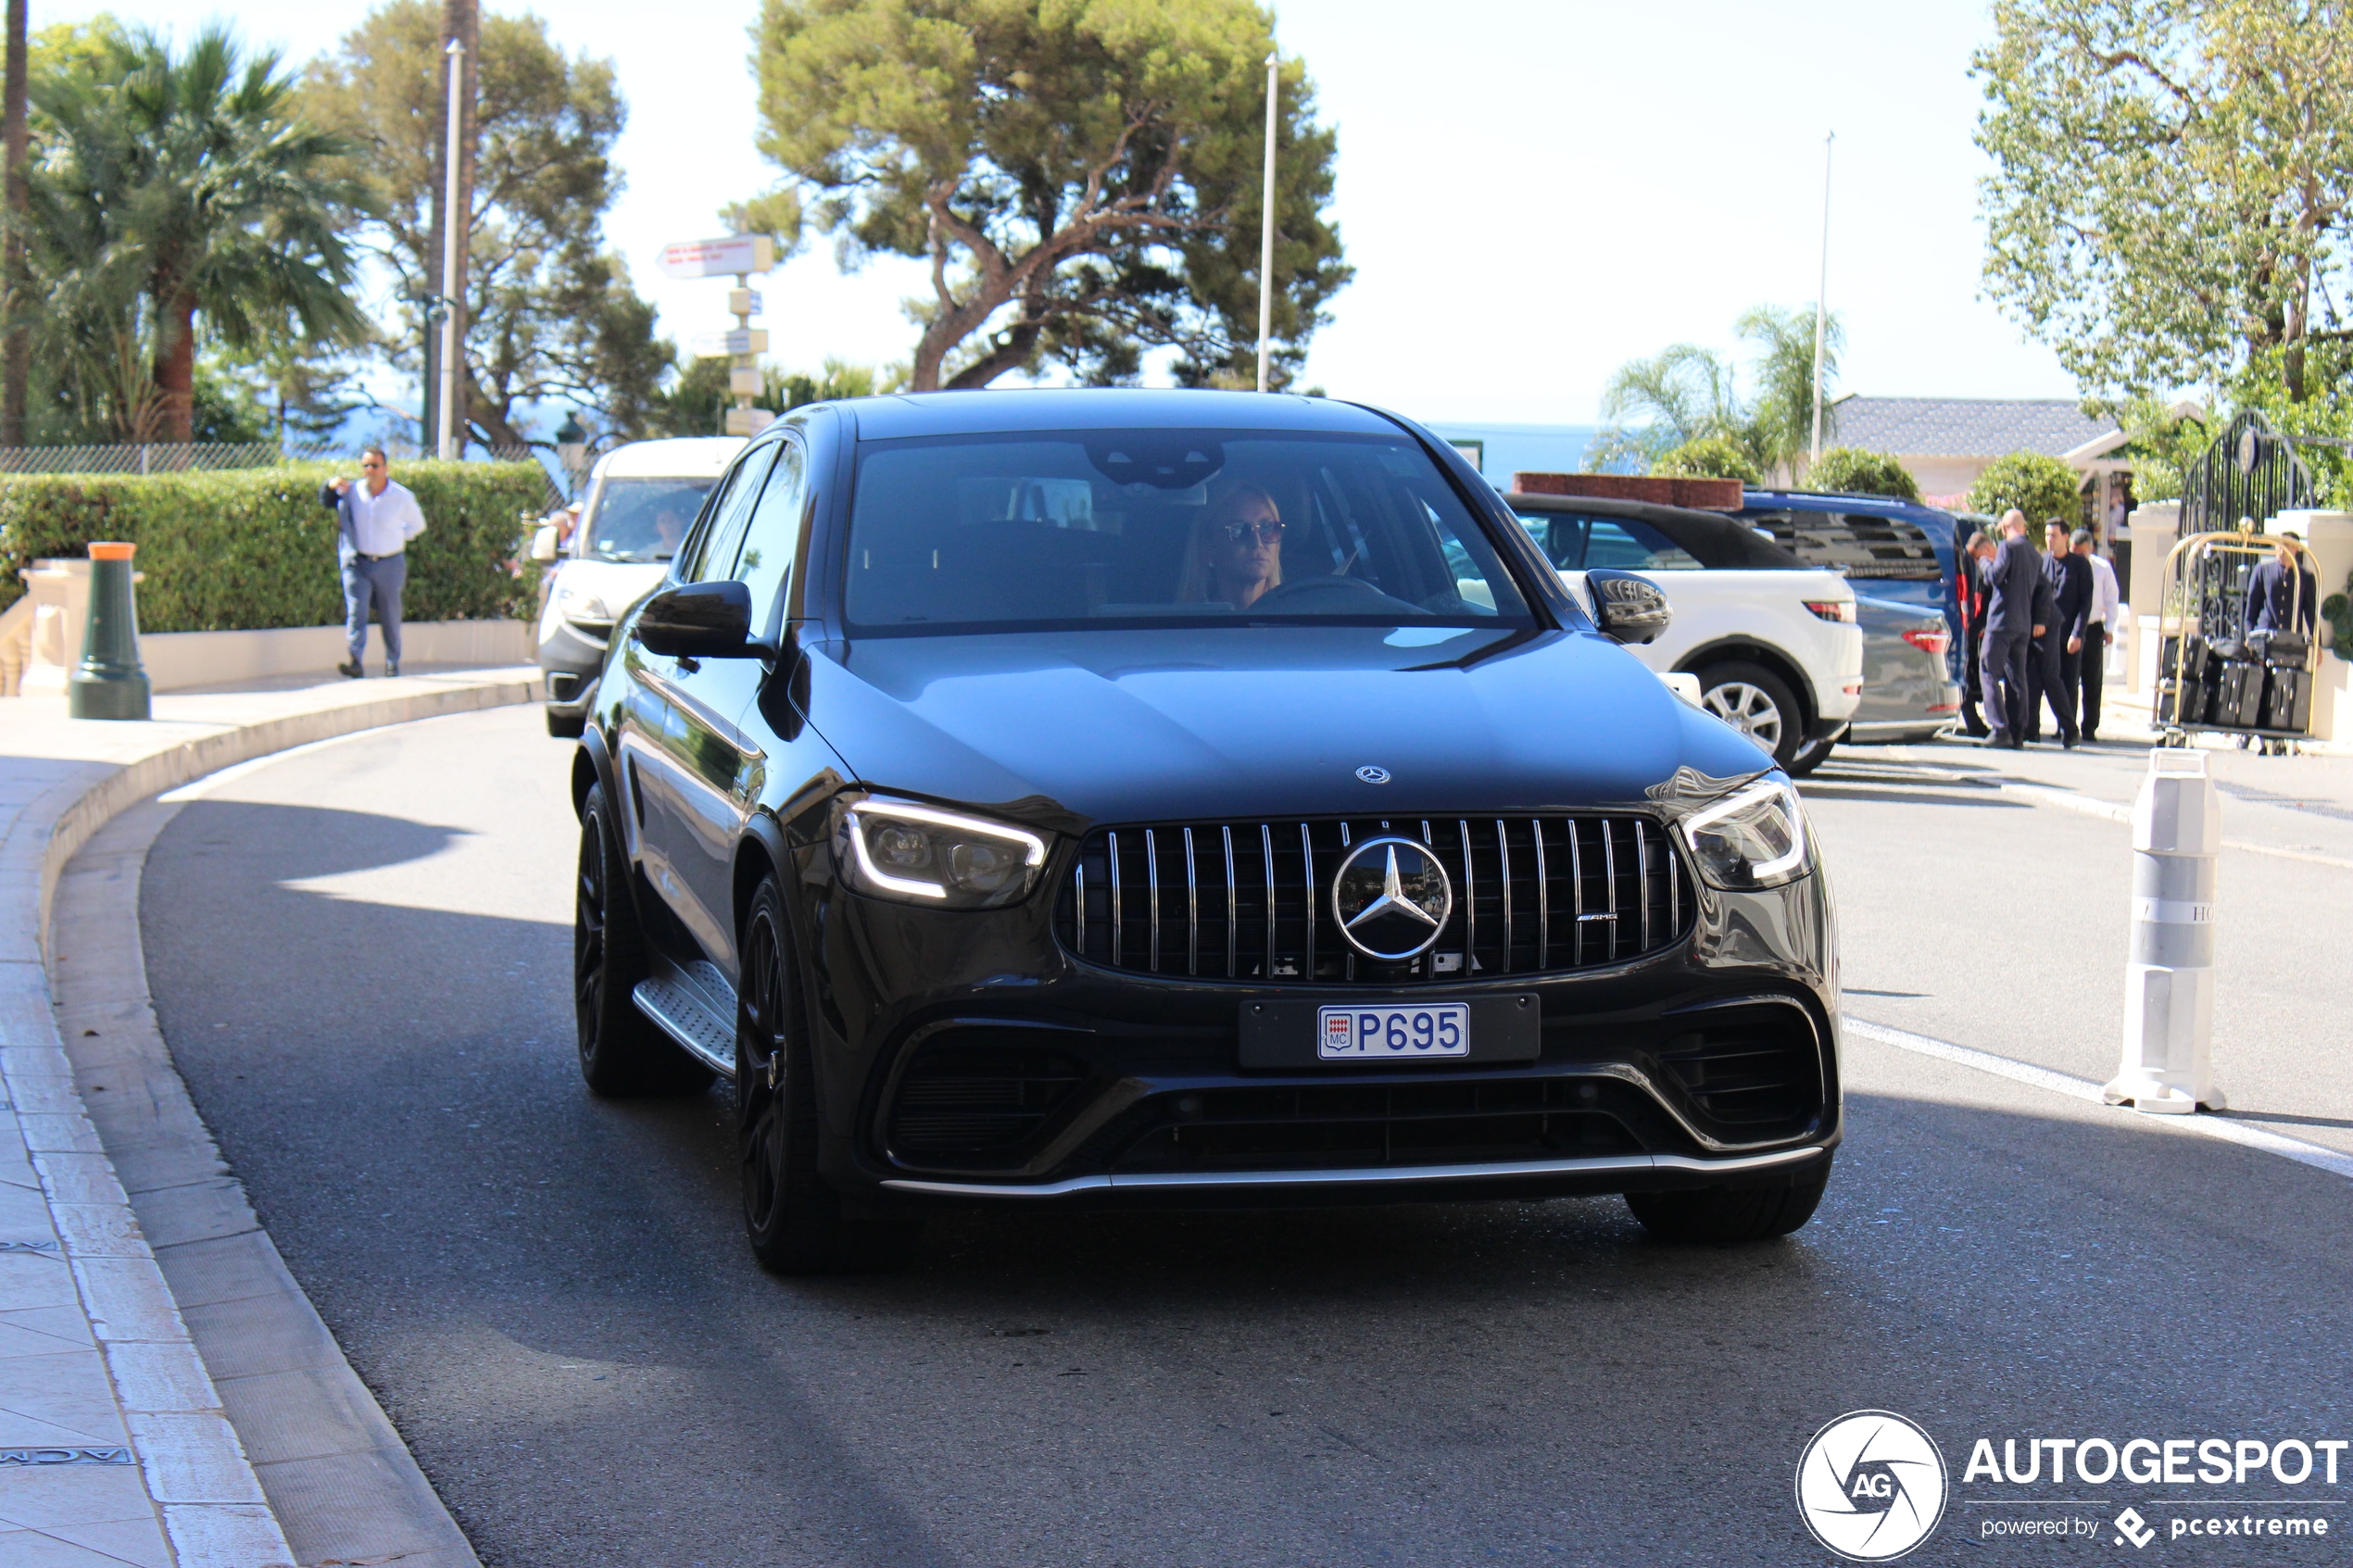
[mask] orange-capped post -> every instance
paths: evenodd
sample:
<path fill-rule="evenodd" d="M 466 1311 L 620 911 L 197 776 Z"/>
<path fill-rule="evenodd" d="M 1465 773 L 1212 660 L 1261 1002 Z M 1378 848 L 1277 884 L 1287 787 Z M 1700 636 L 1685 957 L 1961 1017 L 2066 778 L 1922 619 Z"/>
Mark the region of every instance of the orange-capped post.
<path fill-rule="evenodd" d="M 69 712 L 74 718 L 145 721 L 151 717 L 151 686 L 139 657 L 132 560 L 136 545 L 126 542 L 91 542 L 86 548 L 92 564 L 89 610 L 81 661 L 68 681 Z"/>

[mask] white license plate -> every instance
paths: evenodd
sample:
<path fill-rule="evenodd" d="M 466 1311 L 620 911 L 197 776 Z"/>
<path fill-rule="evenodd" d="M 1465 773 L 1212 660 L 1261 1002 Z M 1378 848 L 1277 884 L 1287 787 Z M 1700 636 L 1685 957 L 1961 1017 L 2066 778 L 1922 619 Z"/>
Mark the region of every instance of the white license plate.
<path fill-rule="evenodd" d="M 1469 1008 L 1461 1004 L 1392 1006 L 1326 1007 L 1318 1008 L 1318 1056 L 1324 1060 L 1378 1060 L 1466 1057 L 1468 1052 Z"/>

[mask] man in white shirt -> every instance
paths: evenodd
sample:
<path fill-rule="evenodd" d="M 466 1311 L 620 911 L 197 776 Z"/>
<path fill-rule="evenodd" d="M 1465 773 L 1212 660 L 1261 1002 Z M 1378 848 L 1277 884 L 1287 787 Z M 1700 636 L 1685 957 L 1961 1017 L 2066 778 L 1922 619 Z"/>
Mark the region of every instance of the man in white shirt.
<path fill-rule="evenodd" d="M 337 549 L 346 600 L 349 660 L 337 668 L 347 678 L 360 678 L 371 602 L 382 625 L 386 676 L 397 676 L 401 653 L 401 597 L 406 573 L 406 546 L 427 527 L 413 492 L 389 479 L 387 457 L 380 445 L 362 448 L 360 481 L 339 477 L 321 488 L 321 505 L 338 513 Z"/>
<path fill-rule="evenodd" d="M 2087 558 L 2093 580 L 2092 600 L 2085 612 L 2081 659 L 2081 703 L 2080 734 L 2085 744 L 2095 740 L 2100 713 L 2106 648 L 2119 622 L 2120 597 L 2112 564 L 2095 551 L 2091 531 L 2078 528 L 2071 536 L 2072 552 Z"/>

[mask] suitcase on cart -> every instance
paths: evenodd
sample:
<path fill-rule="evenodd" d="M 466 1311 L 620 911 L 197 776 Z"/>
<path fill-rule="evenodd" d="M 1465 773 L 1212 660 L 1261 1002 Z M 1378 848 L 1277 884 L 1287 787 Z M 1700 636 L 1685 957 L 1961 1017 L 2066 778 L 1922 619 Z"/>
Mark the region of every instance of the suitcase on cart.
<path fill-rule="evenodd" d="M 2256 728 L 2261 713 L 2266 671 L 2260 664 L 2234 661 L 2221 665 L 2215 723 L 2226 728 Z"/>
<path fill-rule="evenodd" d="M 2265 671 L 2266 676 L 2259 728 L 2304 734 L 2309 726 L 2310 697 L 2310 677 L 2304 670 L 2274 668 Z"/>

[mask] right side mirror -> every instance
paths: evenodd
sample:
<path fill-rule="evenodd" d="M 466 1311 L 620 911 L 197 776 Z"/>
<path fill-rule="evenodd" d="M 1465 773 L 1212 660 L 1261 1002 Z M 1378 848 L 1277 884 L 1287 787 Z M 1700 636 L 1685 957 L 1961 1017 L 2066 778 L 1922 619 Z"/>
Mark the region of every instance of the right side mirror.
<path fill-rule="evenodd" d="M 1666 632 L 1673 615 L 1666 595 L 1648 579 L 1616 570 L 1593 569 L 1584 574 L 1601 632 L 1624 644 L 1648 644 Z"/>
<path fill-rule="evenodd" d="M 534 562 L 546 563 L 557 559 L 557 530 L 553 524 L 542 524 L 535 530 L 529 554 Z"/>

